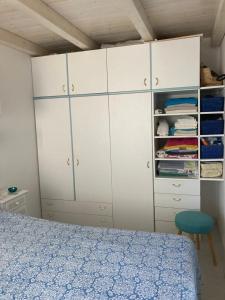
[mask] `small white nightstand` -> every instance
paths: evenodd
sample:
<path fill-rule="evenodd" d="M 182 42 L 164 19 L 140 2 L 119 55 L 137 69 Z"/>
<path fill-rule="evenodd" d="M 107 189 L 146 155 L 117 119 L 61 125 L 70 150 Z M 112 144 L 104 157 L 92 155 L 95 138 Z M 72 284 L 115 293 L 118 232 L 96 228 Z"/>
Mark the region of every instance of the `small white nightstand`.
<path fill-rule="evenodd" d="M 12 194 L 8 193 L 4 193 L 0 194 L 0 210 L 8 211 L 17 213 L 26 214 L 27 214 L 27 199 L 28 191 L 26 190 L 22 190 L 20 191 Z"/>

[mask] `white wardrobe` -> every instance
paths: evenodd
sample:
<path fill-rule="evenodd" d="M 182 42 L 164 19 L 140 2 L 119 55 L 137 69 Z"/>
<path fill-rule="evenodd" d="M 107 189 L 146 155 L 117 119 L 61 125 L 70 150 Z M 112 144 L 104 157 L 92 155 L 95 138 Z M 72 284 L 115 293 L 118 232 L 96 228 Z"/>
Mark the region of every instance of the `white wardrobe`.
<path fill-rule="evenodd" d="M 90 51 L 42 57 L 32 58 L 34 86 L 34 94 L 37 134 L 40 182 L 43 218 L 84 225 L 102 226 L 153 231 L 154 227 L 153 183 L 151 133 L 150 53 L 150 44 Z M 133 64 L 134 57 L 140 61 L 138 71 Z"/>
<path fill-rule="evenodd" d="M 154 208 L 154 181 L 153 132 L 152 128 L 154 114 L 152 103 L 154 92 L 163 89 L 168 89 L 195 86 L 199 86 L 199 37 L 184 39 L 121 47 L 32 58 L 35 110 L 36 118 L 39 167 L 43 218 L 84 225 L 102 226 L 150 231 L 154 231 L 155 227 L 154 214 L 158 215 L 158 203 Z M 165 181 L 161 181 L 160 188 L 156 193 L 164 193 L 163 186 Z M 171 76 L 171 69 L 175 75 L 175 78 Z"/>

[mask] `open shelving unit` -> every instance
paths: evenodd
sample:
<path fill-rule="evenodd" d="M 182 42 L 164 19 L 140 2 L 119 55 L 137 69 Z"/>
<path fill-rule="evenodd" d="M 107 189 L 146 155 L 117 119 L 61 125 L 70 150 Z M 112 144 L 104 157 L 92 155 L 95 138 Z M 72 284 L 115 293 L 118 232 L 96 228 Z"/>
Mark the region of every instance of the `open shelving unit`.
<path fill-rule="evenodd" d="M 201 97 L 204 95 L 224 95 L 225 85 L 220 86 L 202 87 L 191 90 L 179 90 L 181 91 L 174 90 L 154 92 L 152 96 L 152 111 L 153 113 L 152 118 L 153 122 L 152 126 L 154 139 L 153 140 L 153 153 L 155 161 L 154 166 L 154 174 L 155 178 L 160 179 L 172 178 L 175 179 L 191 179 L 195 178 L 204 181 L 224 181 L 224 171 L 222 177 L 214 178 L 205 178 L 201 177 L 201 163 L 212 162 L 219 162 L 223 163 L 223 171 L 224 169 L 224 158 L 212 159 L 205 159 L 201 158 L 201 138 L 216 137 L 221 137 L 224 143 L 224 134 L 201 134 L 201 122 L 202 116 L 213 115 L 220 115 L 224 118 L 224 111 L 218 111 L 202 112 L 200 108 L 201 108 Z M 160 158 L 156 156 L 156 152 L 165 144 L 166 140 L 170 139 L 179 138 L 191 138 L 189 137 L 198 139 L 198 158 L 191 159 L 187 158 Z M 168 135 L 162 136 L 157 135 L 157 128 L 159 120 L 162 118 L 166 119 L 169 125 L 173 124 L 176 119 L 181 116 L 194 116 L 198 123 L 197 135 L 193 136 L 172 136 Z M 184 162 L 192 161 L 196 162 L 198 166 L 198 175 L 195 177 L 171 176 L 159 176 L 157 170 L 157 166 L 160 161 L 186 161 Z M 164 101 L 169 98 L 174 98 L 178 97 L 196 97 L 198 100 L 198 108 L 196 112 L 184 113 L 164 113 L 163 109 L 164 105 Z M 155 113 L 156 108 L 163 112 L 160 114 Z"/>

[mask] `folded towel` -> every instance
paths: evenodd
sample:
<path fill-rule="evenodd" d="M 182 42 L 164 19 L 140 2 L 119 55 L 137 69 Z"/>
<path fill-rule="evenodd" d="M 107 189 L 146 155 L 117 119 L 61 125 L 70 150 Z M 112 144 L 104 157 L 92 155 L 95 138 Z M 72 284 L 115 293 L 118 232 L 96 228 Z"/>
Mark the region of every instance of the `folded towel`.
<path fill-rule="evenodd" d="M 160 136 L 167 136 L 169 133 L 169 127 L 168 122 L 164 119 L 162 120 L 160 120 L 159 123 L 157 130 L 157 134 Z"/>
<path fill-rule="evenodd" d="M 181 104 L 190 104 L 197 105 L 198 102 L 197 98 L 193 97 L 189 97 L 187 98 L 171 98 L 166 100 L 165 103 L 164 107 L 167 108 L 169 106 Z"/>

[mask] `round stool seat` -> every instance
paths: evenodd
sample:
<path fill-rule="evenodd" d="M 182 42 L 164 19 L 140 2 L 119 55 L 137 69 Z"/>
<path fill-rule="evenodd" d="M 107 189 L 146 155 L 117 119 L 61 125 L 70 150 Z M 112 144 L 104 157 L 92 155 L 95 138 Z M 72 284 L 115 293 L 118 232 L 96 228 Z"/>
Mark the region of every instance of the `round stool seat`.
<path fill-rule="evenodd" d="M 208 234 L 212 230 L 214 225 L 214 221 L 213 218 L 205 213 L 198 211 L 184 211 L 177 214 L 175 220 L 176 225 L 179 230 L 183 232 L 194 234 Z"/>

